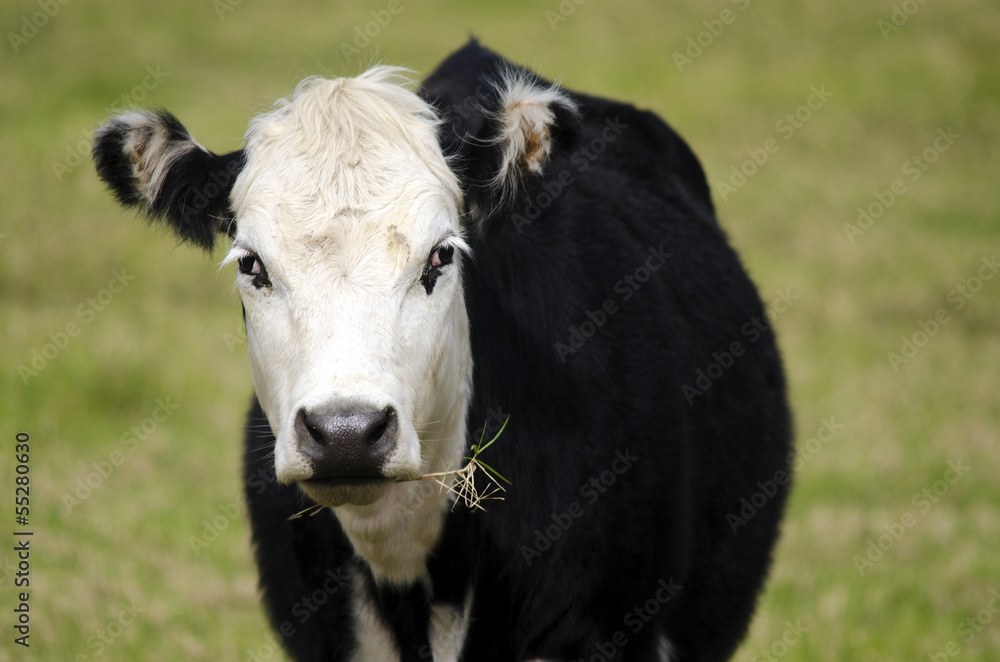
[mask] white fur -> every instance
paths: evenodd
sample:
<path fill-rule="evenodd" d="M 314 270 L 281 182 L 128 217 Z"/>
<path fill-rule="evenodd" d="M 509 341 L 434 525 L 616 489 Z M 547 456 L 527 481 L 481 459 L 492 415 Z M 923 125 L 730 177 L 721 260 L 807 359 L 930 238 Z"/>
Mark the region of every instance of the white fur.
<path fill-rule="evenodd" d="M 360 575 L 354 575 L 354 600 L 355 633 L 358 645 L 353 662 L 397 662 L 400 658 L 392 633 L 382 620 L 370 601 L 365 583 Z M 442 603 L 432 603 L 430 616 L 429 637 L 433 662 L 457 662 L 461 659 L 464 643 L 470 622 L 470 616 L 474 594 L 470 587 L 461 611 Z"/>
<path fill-rule="evenodd" d="M 504 195 L 509 195 L 523 171 L 540 174 L 550 154 L 552 145 L 551 128 L 555 121 L 554 108 L 558 106 L 576 113 L 576 105 L 557 85 L 545 85 L 534 81 L 525 73 L 512 69 L 504 74 L 500 83 L 500 131 L 496 139 L 502 150 L 502 164 L 493 181 L 493 186 Z"/>
<path fill-rule="evenodd" d="M 354 579 L 354 602 L 355 634 L 358 646 L 353 658 L 354 662 L 398 662 L 400 658 L 392 633 L 385 625 L 368 598 L 363 579 L 358 574 Z"/>
<path fill-rule="evenodd" d="M 432 605 L 430 631 L 430 642 L 434 662 L 457 662 L 461 659 L 462 651 L 470 622 L 470 617 L 474 593 L 470 587 L 461 612 L 453 607 L 440 604 Z"/>
<path fill-rule="evenodd" d="M 246 164 L 231 192 L 238 228 L 227 263 L 253 252 L 264 262 L 272 287 L 256 290 L 248 276 L 238 275 L 237 282 L 246 311 L 248 347 L 256 392 L 276 436 L 275 467 L 279 481 L 294 482 L 312 477 L 311 465 L 295 441 L 294 424 L 297 411 L 347 404 L 397 411 L 400 440 L 382 468 L 384 474 L 402 481 L 456 465 L 464 450 L 465 413 L 471 388 L 469 333 L 460 275 L 462 254 L 468 250 L 459 229 L 460 190 L 436 139 L 437 120 L 431 108 L 400 82 L 400 70 L 380 66 L 354 79 L 307 79 L 272 111 L 254 119 L 246 137 Z M 372 488 L 305 489 L 315 501 L 333 507 L 358 555 L 370 562 L 376 581 L 406 584 L 426 577 L 425 558 L 438 539 L 449 499 L 437 491 L 414 498 L 423 482 L 395 482 Z M 454 260 L 428 295 L 418 279 L 430 253 L 442 240 L 456 248 Z"/>
<path fill-rule="evenodd" d="M 661 633 L 659 638 L 658 647 L 660 662 L 670 662 L 672 658 L 674 647 L 664 634 Z"/>
<path fill-rule="evenodd" d="M 113 123 L 107 125 L 106 130 L 113 130 L 118 123 L 128 126 L 128 137 L 122 149 L 131 162 L 138 190 L 148 203 L 152 203 L 160 194 L 165 177 L 177 159 L 194 150 L 208 151 L 188 134 L 186 139 L 182 141 L 172 140 L 169 132 L 162 119 L 155 113 L 143 110 L 134 110 L 118 115 Z"/>

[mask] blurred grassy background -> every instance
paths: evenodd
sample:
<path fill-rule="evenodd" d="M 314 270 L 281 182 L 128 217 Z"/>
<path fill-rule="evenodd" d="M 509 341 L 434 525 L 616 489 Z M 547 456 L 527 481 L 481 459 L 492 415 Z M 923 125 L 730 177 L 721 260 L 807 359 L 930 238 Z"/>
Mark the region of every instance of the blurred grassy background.
<path fill-rule="evenodd" d="M 426 72 L 473 32 L 487 45 L 575 89 L 631 101 L 660 113 L 689 141 L 705 165 L 722 219 L 767 301 L 781 290 L 798 297 L 776 320 L 787 362 L 803 460 L 768 589 L 737 660 L 944 660 L 996 660 L 1000 654 L 1000 615 L 990 611 L 992 591 L 1000 589 L 1000 455 L 996 450 L 1000 421 L 1000 279 L 967 282 L 998 251 L 1000 79 L 996 58 L 1000 5 L 983 1 L 783 4 L 779 7 L 751 2 L 561 2 L 518 0 L 501 4 L 401 0 L 401 9 L 358 57 L 343 49 L 386 3 L 205 1 L 161 3 L 69 2 L 47 19 L 43 2 L 16 0 L 0 6 L 0 126 L 3 135 L 0 163 L 0 312 L 4 329 L 0 389 L 0 499 L 13 501 L 13 444 L 18 429 L 31 433 L 32 627 L 29 652 L 12 645 L 14 553 L 6 542 L 0 552 L 0 660 L 241 660 L 268 643 L 243 516 L 232 509 L 240 497 L 241 425 L 251 390 L 237 297 L 217 263 L 120 211 L 96 179 L 86 151 L 90 132 L 122 98 L 175 111 L 198 139 L 216 152 L 237 148 L 248 119 L 310 74 L 346 75 L 378 60 Z M 722 182 L 770 138 L 778 147 L 743 185 L 723 195 Z M 866 230 L 849 238 L 844 225 L 852 223 L 898 180 L 906 188 Z M 922 345 L 904 365 L 889 365 L 905 336 Z M 930 338 L 920 338 L 921 324 L 943 308 L 949 319 Z M 934 162 L 912 182 L 906 163 L 927 150 Z M 842 428 L 826 442 L 810 440 L 830 417 Z M 858 562 L 883 535 L 881 558 L 858 571 Z M 38 375 L 25 373 L 35 355 L 56 341 Z M 970 467 L 953 485 L 943 482 L 950 461 Z M 933 147 L 939 130 L 960 134 L 946 150 Z M 803 112 L 814 86 L 831 96 Z M 786 114 L 799 111 L 799 125 L 789 136 Z M 108 291 L 116 270 L 132 280 Z M 0 529 L 15 529 L 9 504 Z M 977 290 L 969 299 L 954 290 L 960 283 Z M 73 322 L 78 335 L 60 337 Z"/>

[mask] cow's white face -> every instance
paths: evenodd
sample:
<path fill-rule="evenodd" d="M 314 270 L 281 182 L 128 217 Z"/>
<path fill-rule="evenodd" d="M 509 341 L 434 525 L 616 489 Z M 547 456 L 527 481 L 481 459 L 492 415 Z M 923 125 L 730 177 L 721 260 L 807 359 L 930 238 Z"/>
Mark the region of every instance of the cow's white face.
<path fill-rule="evenodd" d="M 398 482 L 443 469 L 463 454 L 465 409 L 470 387 L 469 333 L 461 281 L 461 263 L 467 248 L 459 224 L 460 189 L 439 148 L 432 112 L 408 89 L 362 78 L 347 80 L 310 80 L 302 84 L 288 103 L 254 121 L 247 137 L 247 160 L 231 194 L 238 227 L 226 262 L 237 263 L 237 286 L 244 306 L 248 345 L 256 392 L 277 439 L 274 459 L 278 481 L 298 483 L 316 502 L 330 506 L 371 504 L 392 491 Z"/>

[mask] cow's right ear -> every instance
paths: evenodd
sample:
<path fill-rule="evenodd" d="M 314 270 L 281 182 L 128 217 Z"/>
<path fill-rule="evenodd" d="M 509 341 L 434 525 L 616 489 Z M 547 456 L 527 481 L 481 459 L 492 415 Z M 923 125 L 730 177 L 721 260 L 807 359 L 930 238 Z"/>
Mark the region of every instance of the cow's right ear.
<path fill-rule="evenodd" d="M 579 120 L 575 102 L 556 85 L 545 81 L 525 70 L 510 66 L 501 66 L 490 83 L 491 91 L 483 95 L 481 111 L 485 120 L 477 135 L 470 139 L 467 148 L 466 170 L 461 174 L 469 213 L 480 232 L 489 231 L 490 227 L 503 220 L 531 180 L 541 178 L 556 146 L 572 142 Z"/>
<path fill-rule="evenodd" d="M 216 234 L 223 232 L 231 234 L 234 230 L 234 219 L 229 199 L 235 180 L 244 164 L 243 150 L 217 156 L 199 144 L 176 118 L 165 111 L 154 112 L 137 110 L 124 113 L 114 117 L 97 131 L 92 152 L 98 174 L 123 206 L 137 208 L 151 219 L 163 220 L 183 239 L 209 251 L 213 247 Z"/>

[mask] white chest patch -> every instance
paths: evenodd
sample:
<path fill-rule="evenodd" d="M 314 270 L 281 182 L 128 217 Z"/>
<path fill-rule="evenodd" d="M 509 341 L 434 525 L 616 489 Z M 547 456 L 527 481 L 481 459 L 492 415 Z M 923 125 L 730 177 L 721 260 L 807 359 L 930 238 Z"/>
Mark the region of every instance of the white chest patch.
<path fill-rule="evenodd" d="M 358 647 L 352 662 L 399 662 L 400 656 L 393 634 L 383 621 L 369 598 L 363 577 L 359 573 L 354 577 L 355 601 L 354 607 L 355 631 Z M 433 662 L 459 662 L 469 627 L 473 592 L 469 589 L 462 610 L 440 603 L 431 605 L 429 636 Z"/>
<path fill-rule="evenodd" d="M 460 658 L 468 630 L 473 596 L 473 591 L 470 587 L 467 593 L 465 603 L 461 612 L 452 606 L 440 605 L 433 605 L 431 610 L 430 639 L 434 662 L 457 662 Z"/>
<path fill-rule="evenodd" d="M 358 572 L 354 577 L 355 613 L 355 630 L 358 646 L 353 662 L 398 662 L 400 657 L 394 642 L 392 634 L 382 621 L 368 597 L 364 580 Z"/>

